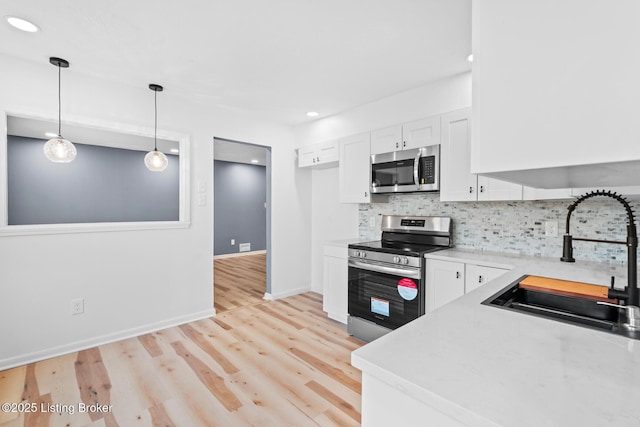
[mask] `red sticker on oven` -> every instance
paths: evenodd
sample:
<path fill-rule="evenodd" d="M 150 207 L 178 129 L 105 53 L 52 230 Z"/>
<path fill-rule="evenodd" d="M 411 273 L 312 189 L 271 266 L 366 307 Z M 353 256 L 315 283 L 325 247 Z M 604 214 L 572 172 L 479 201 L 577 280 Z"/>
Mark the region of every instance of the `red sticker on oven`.
<path fill-rule="evenodd" d="M 412 300 L 416 298 L 418 293 L 418 287 L 416 283 L 412 280 L 408 278 L 404 278 L 399 281 L 397 286 L 398 292 L 403 299 L 408 300 Z"/>

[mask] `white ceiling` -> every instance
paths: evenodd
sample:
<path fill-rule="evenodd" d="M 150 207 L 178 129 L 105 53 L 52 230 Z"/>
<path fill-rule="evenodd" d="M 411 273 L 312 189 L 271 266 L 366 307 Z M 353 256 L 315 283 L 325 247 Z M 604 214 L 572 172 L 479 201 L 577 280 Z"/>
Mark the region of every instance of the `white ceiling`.
<path fill-rule="evenodd" d="M 141 0 L 3 0 L 0 4 L 0 16 L 13 15 L 28 19 L 40 27 L 40 32 L 32 34 L 21 32 L 0 21 L 0 53 L 48 64 L 48 57 L 57 56 L 69 60 L 74 71 L 140 87 L 152 82 L 164 85 L 166 89 L 206 103 L 260 114 L 267 119 L 288 125 L 294 125 L 313 120 L 304 114 L 310 110 L 319 111 L 321 118 L 471 69 L 465 58 L 471 48 L 470 0 L 193 0 L 171 1 Z"/>

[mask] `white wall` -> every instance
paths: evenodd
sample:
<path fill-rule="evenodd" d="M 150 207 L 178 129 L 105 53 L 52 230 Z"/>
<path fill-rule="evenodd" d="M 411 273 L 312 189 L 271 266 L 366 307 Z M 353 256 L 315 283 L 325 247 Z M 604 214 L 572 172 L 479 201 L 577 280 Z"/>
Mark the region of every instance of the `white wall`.
<path fill-rule="evenodd" d="M 358 214 L 357 205 L 340 203 L 337 196 L 338 180 L 338 166 L 329 169 L 313 170 L 312 175 L 313 188 L 312 192 L 311 261 L 311 270 L 312 290 L 319 293 L 323 292 L 323 260 L 324 242 L 348 239 L 358 240 Z"/>
<path fill-rule="evenodd" d="M 299 126 L 295 130 L 297 146 L 303 146 L 344 137 L 426 117 L 470 106 L 471 102 L 471 73 L 465 73 L 367 104 L 337 115 L 318 120 Z M 358 204 L 342 204 L 338 202 L 338 168 L 322 170 L 314 170 L 312 174 L 312 212 L 311 237 L 312 259 L 312 288 L 320 293 L 322 288 L 322 249 L 325 241 L 352 238 L 356 239 L 359 233 Z"/>
<path fill-rule="evenodd" d="M 125 231 L 25 236 L 0 236 L 0 337 L 0 370 L 12 366 L 212 314 L 212 280 L 213 210 L 211 205 L 213 184 L 213 136 L 272 146 L 272 246 L 271 293 L 275 298 L 310 288 L 310 175 L 296 169 L 293 134 L 289 129 L 267 123 L 238 112 L 191 103 L 188 94 L 177 94 L 168 87 L 158 96 L 159 128 L 191 135 L 191 226 L 185 229 Z M 88 120 L 153 130 L 152 93 L 147 87 L 148 81 L 120 83 L 98 80 L 82 75 L 79 66 L 73 66 L 63 72 L 63 120 L 78 121 Z M 38 64 L 2 56 L 0 60 L 0 110 L 24 112 L 56 118 L 57 73 L 44 57 Z M 206 181 L 209 204 L 205 207 L 195 206 L 197 180 Z M 70 315 L 70 300 L 81 297 L 85 299 L 85 314 L 74 316 Z"/>

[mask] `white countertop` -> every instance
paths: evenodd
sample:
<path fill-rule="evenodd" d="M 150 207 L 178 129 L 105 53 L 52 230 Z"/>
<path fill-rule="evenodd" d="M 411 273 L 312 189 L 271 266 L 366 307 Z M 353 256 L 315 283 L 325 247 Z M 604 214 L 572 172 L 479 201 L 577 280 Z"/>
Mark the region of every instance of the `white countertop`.
<path fill-rule="evenodd" d="M 483 301 L 525 274 L 535 275 L 607 285 L 612 274 L 618 276 L 616 282 L 622 286 L 626 279 L 626 268 L 586 262 L 563 263 L 558 260 L 470 252 L 452 249 L 428 255 L 428 258 L 473 262 L 505 268 L 514 267 L 511 271 L 468 294 L 353 352 L 352 365 L 469 426 L 640 426 L 640 341 L 612 334 L 483 305 Z"/>

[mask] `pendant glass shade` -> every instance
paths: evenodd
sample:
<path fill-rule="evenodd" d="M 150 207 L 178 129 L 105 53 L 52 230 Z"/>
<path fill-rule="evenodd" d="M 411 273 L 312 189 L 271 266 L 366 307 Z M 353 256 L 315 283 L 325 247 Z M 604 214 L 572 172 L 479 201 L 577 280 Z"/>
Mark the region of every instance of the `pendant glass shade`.
<path fill-rule="evenodd" d="M 163 91 L 163 86 L 156 84 L 149 84 L 149 88 L 154 92 L 154 150 L 149 152 L 145 156 L 144 161 L 147 168 L 153 172 L 162 172 L 168 167 L 168 160 L 165 154 L 157 150 L 157 93 Z"/>
<path fill-rule="evenodd" d="M 76 147 L 69 141 L 65 139 L 61 136 L 61 68 L 69 68 L 69 62 L 63 59 L 55 57 L 50 57 L 49 62 L 58 68 L 58 136 L 48 140 L 43 147 L 43 151 L 47 159 L 53 162 L 60 163 L 68 163 L 74 160 L 77 155 Z"/>
<path fill-rule="evenodd" d="M 156 150 L 148 152 L 145 156 L 144 161 L 146 166 L 150 171 L 157 172 L 161 172 L 165 170 L 168 164 L 168 160 L 165 154 Z"/>
<path fill-rule="evenodd" d="M 53 162 L 60 163 L 68 163 L 74 160 L 77 155 L 76 147 L 69 141 L 59 136 L 58 136 L 47 141 L 43 147 L 43 150 L 46 158 Z"/>

